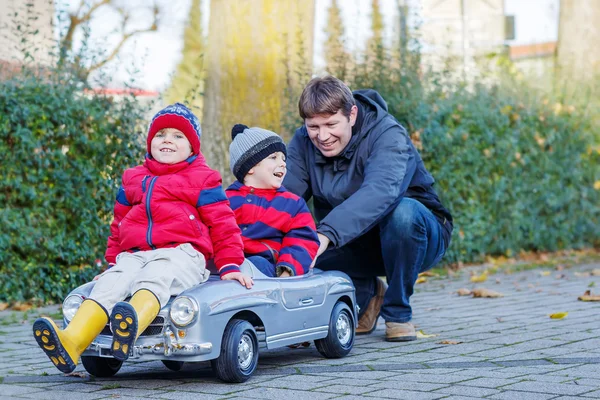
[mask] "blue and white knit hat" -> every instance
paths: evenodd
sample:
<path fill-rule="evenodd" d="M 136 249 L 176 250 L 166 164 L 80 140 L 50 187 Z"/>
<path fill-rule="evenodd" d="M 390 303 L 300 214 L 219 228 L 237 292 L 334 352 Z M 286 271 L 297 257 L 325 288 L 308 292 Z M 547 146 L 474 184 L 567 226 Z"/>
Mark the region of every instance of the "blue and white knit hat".
<path fill-rule="evenodd" d="M 273 132 L 268 130 L 256 127 L 249 128 L 248 126 L 241 124 L 236 124 L 232 129 L 232 142 L 229 147 L 231 171 L 238 180 L 243 183 L 244 178 L 249 170 L 271 154 L 279 151 L 287 155 L 286 151 L 286 147 L 280 136 Z"/>
<path fill-rule="evenodd" d="M 198 119 L 189 108 L 180 103 L 175 103 L 164 108 L 155 115 L 151 121 L 148 129 L 147 148 L 147 152 L 151 154 L 151 142 L 157 132 L 166 128 L 174 128 L 182 131 L 189 141 L 192 147 L 192 152 L 197 155 L 200 153 L 200 147 L 201 127 Z"/>

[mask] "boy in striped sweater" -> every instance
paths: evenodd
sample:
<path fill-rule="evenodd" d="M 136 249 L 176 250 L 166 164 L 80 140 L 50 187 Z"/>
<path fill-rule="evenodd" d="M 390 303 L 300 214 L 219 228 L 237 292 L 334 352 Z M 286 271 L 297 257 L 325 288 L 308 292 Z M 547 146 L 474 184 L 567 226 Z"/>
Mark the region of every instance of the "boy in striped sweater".
<path fill-rule="evenodd" d="M 232 128 L 232 142 L 229 148 L 231 171 L 238 180 L 225 191 L 241 231 L 245 256 L 256 268 L 269 277 L 297 276 L 307 273 L 311 268 L 319 246 L 315 223 L 305 201 L 300 197 L 287 191 L 281 184 L 286 173 L 286 148 L 281 138 L 273 132 L 256 127 L 250 128 L 239 123 Z"/>

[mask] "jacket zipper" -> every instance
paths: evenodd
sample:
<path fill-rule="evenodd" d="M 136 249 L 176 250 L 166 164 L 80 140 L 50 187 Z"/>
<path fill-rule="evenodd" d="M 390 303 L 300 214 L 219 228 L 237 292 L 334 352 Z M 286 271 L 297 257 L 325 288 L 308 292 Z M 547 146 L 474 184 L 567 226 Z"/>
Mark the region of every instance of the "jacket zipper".
<path fill-rule="evenodd" d="M 158 177 L 156 176 L 151 179 L 148 189 L 148 192 L 146 198 L 146 212 L 148 220 L 147 241 L 147 242 L 151 249 L 157 249 L 152 243 L 152 228 L 153 224 L 150 205 L 151 198 L 154 184 Z"/>
<path fill-rule="evenodd" d="M 142 193 L 145 193 L 146 191 L 146 185 L 147 181 L 150 176 L 151 175 L 147 175 L 143 178 L 142 183 Z"/>

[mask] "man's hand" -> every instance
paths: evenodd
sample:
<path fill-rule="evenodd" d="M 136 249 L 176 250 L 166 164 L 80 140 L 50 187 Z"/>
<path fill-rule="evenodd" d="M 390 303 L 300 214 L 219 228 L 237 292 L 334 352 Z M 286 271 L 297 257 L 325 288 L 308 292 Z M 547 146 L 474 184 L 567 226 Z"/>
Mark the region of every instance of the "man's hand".
<path fill-rule="evenodd" d="M 241 272 L 233 272 L 228 274 L 221 277 L 222 280 L 235 280 L 239 281 L 242 285 L 249 289 L 253 286 L 253 279 L 249 276 Z"/>
<path fill-rule="evenodd" d="M 320 245 L 316 255 L 314 259 L 309 268 L 312 269 L 314 268 L 317 258 L 325 251 L 330 243 L 330 239 L 326 236 L 320 233 L 317 233 L 319 239 Z"/>
<path fill-rule="evenodd" d="M 331 241 L 330 240 L 328 237 L 320 233 L 318 233 L 318 237 L 320 242 L 320 245 L 316 257 L 320 256 L 327 248 Z"/>

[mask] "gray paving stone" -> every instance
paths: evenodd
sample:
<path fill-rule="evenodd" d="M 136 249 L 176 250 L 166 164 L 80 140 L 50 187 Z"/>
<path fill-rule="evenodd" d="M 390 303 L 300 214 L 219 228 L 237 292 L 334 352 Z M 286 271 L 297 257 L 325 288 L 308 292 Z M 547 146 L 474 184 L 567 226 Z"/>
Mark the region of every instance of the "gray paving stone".
<path fill-rule="evenodd" d="M 110 395 L 102 392 L 88 393 L 77 392 L 75 393 L 69 391 L 55 390 L 45 391 L 43 394 L 43 400 L 56 400 L 73 399 L 90 400 L 101 399 L 109 397 Z M 27 393 L 29 394 L 19 395 L 20 397 L 27 398 L 35 399 L 39 400 L 41 394 L 37 393 Z"/>
<path fill-rule="evenodd" d="M 591 398 L 600 399 L 600 390 L 595 390 L 583 394 L 580 396 L 587 398 Z"/>
<path fill-rule="evenodd" d="M 497 388 L 499 389 L 504 386 L 511 384 L 518 383 L 521 379 L 513 379 L 491 378 L 478 378 L 470 380 L 461 382 L 461 385 L 489 388 Z"/>
<path fill-rule="evenodd" d="M 44 390 L 41 388 L 35 387 L 31 387 L 16 385 L 0 384 L 0 393 L 5 396 L 19 396 L 24 395 L 30 393 L 39 393 Z"/>
<path fill-rule="evenodd" d="M 435 383 L 442 384 L 449 384 L 466 381 L 467 380 L 474 379 L 470 376 L 466 376 L 454 374 L 438 374 L 434 375 L 428 374 L 421 374 L 420 371 L 416 373 L 407 373 L 400 376 L 391 377 L 385 378 L 385 381 L 394 380 L 394 381 L 403 382 L 409 381 L 416 382 L 423 382 L 425 383 L 434 381 Z"/>
<path fill-rule="evenodd" d="M 424 392 L 411 391 L 407 390 L 400 391 L 392 389 L 381 390 L 372 392 L 367 394 L 362 394 L 365 396 L 379 398 L 403 399 L 410 400 L 432 400 L 439 399 L 445 397 L 443 394 L 430 393 Z"/>
<path fill-rule="evenodd" d="M 269 399 L 278 400 L 284 399 L 289 400 L 304 400 L 309 399 L 314 400 L 329 399 L 337 396 L 336 394 L 310 391 L 291 390 L 272 388 L 255 388 L 243 392 L 241 395 L 245 398 Z"/>
<path fill-rule="evenodd" d="M 223 383 L 205 382 L 196 382 L 186 383 L 182 384 L 176 388 L 178 392 L 184 392 L 205 393 L 219 395 L 233 395 L 237 392 L 255 388 L 256 386 L 250 380 L 245 383 L 233 386 L 228 384 Z"/>
<path fill-rule="evenodd" d="M 487 388 L 466 386 L 461 384 L 459 385 L 455 385 L 437 390 L 433 393 L 442 393 L 450 395 L 455 395 L 477 397 L 481 398 L 488 396 L 499 393 L 499 390 Z"/>
<path fill-rule="evenodd" d="M 559 395 L 577 395 L 592 391 L 589 387 L 569 384 L 558 384 L 546 383 L 542 385 L 536 382 L 530 381 L 525 382 L 521 382 L 503 387 L 503 389 L 510 390 L 519 390 L 531 392 L 544 393 Z"/>
<path fill-rule="evenodd" d="M 222 395 L 202 394 L 200 397 L 198 393 L 187 392 L 176 391 L 172 392 L 168 392 L 150 396 L 147 398 L 157 399 L 180 400 L 196 400 L 200 398 L 203 400 L 219 400 L 231 398 L 236 398 L 241 399 L 246 397 L 225 397 Z"/>
<path fill-rule="evenodd" d="M 314 391 L 322 392 L 331 393 L 339 395 L 339 394 L 350 395 L 357 395 L 365 393 L 369 393 L 373 391 L 373 387 L 364 385 L 360 386 L 347 385 L 337 384 L 332 385 L 321 387 L 314 389 Z"/>
<path fill-rule="evenodd" d="M 428 392 L 448 386 L 447 384 L 439 383 L 428 383 L 412 381 L 404 380 L 401 379 L 396 381 L 389 380 L 385 382 L 373 384 L 369 385 L 370 388 L 377 389 L 397 389 L 403 391 L 407 390 L 412 391 L 419 391 Z"/>
<path fill-rule="evenodd" d="M 554 399 L 556 396 L 552 394 L 546 394 L 529 392 L 517 391 L 512 391 L 508 390 L 488 397 L 489 399 L 502 400 L 543 400 Z"/>

